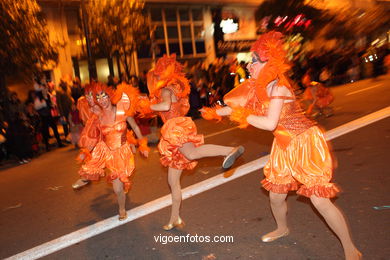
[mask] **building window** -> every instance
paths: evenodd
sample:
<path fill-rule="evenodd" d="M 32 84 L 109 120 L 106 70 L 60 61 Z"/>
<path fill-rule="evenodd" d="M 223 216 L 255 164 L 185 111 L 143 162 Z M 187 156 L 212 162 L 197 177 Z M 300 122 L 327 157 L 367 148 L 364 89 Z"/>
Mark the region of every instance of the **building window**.
<path fill-rule="evenodd" d="M 154 32 L 154 40 L 158 47 L 154 49 L 156 56 L 159 57 L 166 53 L 176 53 L 178 57 L 182 57 L 191 56 L 191 57 L 204 56 L 205 52 L 204 33 L 203 8 L 191 8 L 191 9 L 183 7 L 171 8 L 166 8 L 162 7 L 152 7 L 148 10 L 152 29 L 156 28 Z"/>
<path fill-rule="evenodd" d="M 168 36 L 169 40 L 174 39 L 178 39 L 178 30 L 177 26 L 167 26 L 167 28 Z"/>
<path fill-rule="evenodd" d="M 193 47 L 192 42 L 183 42 L 183 51 L 185 55 L 193 54 Z"/>
<path fill-rule="evenodd" d="M 181 35 L 183 40 L 191 40 L 191 29 L 190 25 L 185 25 L 187 26 L 181 26 Z"/>
<path fill-rule="evenodd" d="M 203 10 L 201 9 L 192 9 L 193 22 L 194 21 L 203 21 Z"/>
<path fill-rule="evenodd" d="M 180 22 L 181 21 L 190 21 L 189 16 L 189 10 L 187 9 L 179 9 Z"/>
<path fill-rule="evenodd" d="M 154 21 L 162 21 L 162 13 L 160 8 L 153 8 L 151 9 L 150 10 L 151 20 Z"/>
<path fill-rule="evenodd" d="M 155 39 L 164 39 L 164 30 L 163 26 L 157 26 L 155 31 L 154 34 Z"/>

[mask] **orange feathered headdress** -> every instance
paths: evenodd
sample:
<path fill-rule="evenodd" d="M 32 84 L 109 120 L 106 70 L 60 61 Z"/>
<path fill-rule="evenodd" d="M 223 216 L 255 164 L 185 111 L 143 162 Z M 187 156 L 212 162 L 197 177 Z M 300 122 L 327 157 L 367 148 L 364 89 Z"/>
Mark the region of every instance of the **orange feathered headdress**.
<path fill-rule="evenodd" d="M 263 95 L 266 87 L 272 80 L 278 79 L 278 85 L 287 87 L 291 89 L 291 85 L 289 84 L 288 80 L 284 74 L 286 72 L 291 68 L 287 63 L 286 58 L 286 52 L 283 47 L 283 34 L 279 32 L 271 31 L 261 35 L 251 48 L 251 49 L 259 58 L 261 62 L 268 62 L 260 72 L 256 81 L 257 88 L 256 93 L 258 96 Z"/>
<path fill-rule="evenodd" d="M 103 92 L 107 94 L 110 98 L 111 99 L 114 95 L 115 91 L 113 88 L 106 85 L 100 82 L 94 82 L 90 84 L 90 88 L 91 88 L 94 95 L 95 103 L 96 101 L 96 95 Z"/>
<path fill-rule="evenodd" d="M 180 63 L 176 61 L 176 54 L 172 54 L 169 56 L 165 55 L 157 61 L 155 67 L 148 72 L 147 77 L 147 82 L 150 95 L 152 98 L 160 95 L 160 90 L 172 84 L 176 85 L 176 88 L 173 90 L 178 98 L 187 97 L 190 91 L 190 86 L 188 80 L 185 76 L 183 71 L 183 67 Z"/>
<path fill-rule="evenodd" d="M 120 83 L 122 84 L 117 85 L 117 88 L 114 93 L 112 97 L 110 95 L 111 101 L 114 105 L 118 103 L 122 98 L 123 93 L 125 93 L 128 97 L 130 101 L 130 106 L 126 112 L 125 111 L 126 115 L 130 116 L 134 116 L 135 113 L 138 105 L 138 101 L 140 96 L 140 93 L 138 89 L 132 86 L 125 83 Z"/>

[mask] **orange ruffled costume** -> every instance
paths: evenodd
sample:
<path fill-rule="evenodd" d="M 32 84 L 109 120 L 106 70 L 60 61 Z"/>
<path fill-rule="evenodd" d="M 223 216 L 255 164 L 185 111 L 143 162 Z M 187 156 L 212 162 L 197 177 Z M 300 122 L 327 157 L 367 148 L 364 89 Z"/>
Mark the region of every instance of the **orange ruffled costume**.
<path fill-rule="evenodd" d="M 313 81 L 306 88 L 303 96 L 304 100 L 310 100 L 310 101 L 314 99 L 312 92 L 312 88 L 313 89 L 316 96 L 316 100 L 315 105 L 320 108 L 324 108 L 328 106 L 333 102 L 334 98 L 334 97 L 328 88 L 327 88 L 322 84 L 318 82 Z"/>
<path fill-rule="evenodd" d="M 163 112 L 158 112 L 164 123 L 161 132 L 161 136 L 158 148 L 161 155 L 160 160 L 163 166 L 178 169 L 192 169 L 197 165 L 196 161 L 189 160 L 178 150 L 186 143 L 191 142 L 196 146 L 201 146 L 204 142 L 203 135 L 198 135 L 196 126 L 190 117 L 185 117 L 189 109 L 188 96 L 190 92 L 190 86 L 188 81 L 183 74 L 181 64 L 176 61 L 176 57 L 174 54 L 170 56 L 165 55 L 157 61 L 155 68 L 148 72 L 147 78 L 151 101 L 151 103 L 158 103 L 162 102 L 161 91 L 163 88 L 171 90 L 178 102 L 172 102 L 169 111 Z"/>
<path fill-rule="evenodd" d="M 82 133 L 86 140 L 91 143 L 96 142 L 91 154 L 91 158 L 82 165 L 79 173 L 83 178 L 91 180 L 96 180 L 105 175 L 105 168 L 109 169 L 111 173 L 107 177 L 109 181 L 119 178 L 124 184 L 125 193 L 129 190 L 131 184 L 129 179 L 132 174 L 135 167 L 133 154 L 128 140 L 126 118 L 134 114 L 135 109 L 138 96 L 136 91 L 133 87 L 126 85 L 120 85 L 115 92 L 111 89 L 101 84 L 97 84 L 94 89 L 94 93 L 106 92 L 110 97 L 112 103 L 116 105 L 116 109 L 115 122 L 110 125 L 102 125 L 100 119 L 100 115 L 95 115 L 87 121 L 86 130 Z M 99 136 L 95 136 L 97 132 Z"/>
<path fill-rule="evenodd" d="M 277 193 L 286 193 L 291 190 L 297 190 L 298 194 L 308 197 L 314 195 L 327 198 L 334 197 L 339 191 L 335 184 L 330 183 L 333 171 L 331 154 L 322 132 L 314 122 L 305 117 L 302 110 L 294 97 L 281 96 L 271 97 L 267 95 L 266 88 L 271 81 L 278 79 L 277 86 L 286 86 L 294 93 L 284 73 L 289 67 L 284 62 L 284 51 L 282 47 L 282 33 L 270 32 L 261 36 L 252 49 L 259 57 L 261 61 L 268 61 L 262 70 L 257 80 L 249 79 L 242 84 L 224 96 L 224 102 L 233 109 L 233 114 L 237 114 L 234 110 L 243 110 L 238 112 L 247 115 L 249 110 L 251 115 L 266 116 L 271 98 L 289 100 L 291 101 L 284 103 L 277 126 L 273 133 L 275 137 L 272 147 L 269 161 L 264 168 L 265 178 L 262 182 L 264 189 Z M 246 117 L 242 119 L 246 121 Z"/>

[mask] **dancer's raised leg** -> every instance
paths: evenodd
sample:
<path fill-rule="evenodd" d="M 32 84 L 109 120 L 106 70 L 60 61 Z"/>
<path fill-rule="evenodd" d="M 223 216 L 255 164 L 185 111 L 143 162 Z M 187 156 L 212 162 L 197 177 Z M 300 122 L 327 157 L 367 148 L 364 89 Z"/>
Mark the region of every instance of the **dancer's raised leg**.
<path fill-rule="evenodd" d="M 192 143 L 186 143 L 180 148 L 180 152 L 189 160 L 194 160 L 206 157 L 225 156 L 225 159 L 223 163 L 223 168 L 229 168 L 234 162 L 244 151 L 244 147 L 240 146 L 236 147 L 225 146 L 210 144 L 205 144 L 197 147 Z"/>

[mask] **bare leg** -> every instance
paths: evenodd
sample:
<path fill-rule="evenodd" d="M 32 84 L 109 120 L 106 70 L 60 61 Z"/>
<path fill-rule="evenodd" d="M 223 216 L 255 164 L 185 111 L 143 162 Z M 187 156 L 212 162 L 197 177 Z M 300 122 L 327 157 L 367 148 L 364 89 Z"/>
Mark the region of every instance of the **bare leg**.
<path fill-rule="evenodd" d="M 346 260 L 355 260 L 360 259 L 360 252 L 358 251 L 353 243 L 344 217 L 340 210 L 327 198 L 321 198 L 314 195 L 310 197 L 311 201 L 316 208 L 319 212 L 324 218 L 329 226 L 336 234 L 340 240 L 342 244 L 345 254 Z"/>
<path fill-rule="evenodd" d="M 179 217 L 180 210 L 180 206 L 182 201 L 182 195 L 180 181 L 182 170 L 172 168 L 168 168 L 168 182 L 170 186 L 171 190 L 172 202 L 171 216 L 169 222 L 170 223 L 174 223 L 178 221 Z"/>
<path fill-rule="evenodd" d="M 125 202 L 126 198 L 125 192 L 124 191 L 123 184 L 118 178 L 114 180 L 113 181 L 113 187 L 115 194 L 116 192 L 119 208 L 119 215 L 120 219 L 126 216 Z"/>
<path fill-rule="evenodd" d="M 286 200 L 287 194 L 281 194 L 270 191 L 269 193 L 271 209 L 277 225 L 277 229 L 263 236 L 262 240 L 265 242 L 270 242 L 280 237 L 288 234 L 287 219 L 287 205 Z"/>
<path fill-rule="evenodd" d="M 192 143 L 185 143 L 180 149 L 180 151 L 186 158 L 190 160 L 194 160 L 199 159 L 205 157 L 222 156 L 226 156 L 235 148 L 233 147 L 225 146 L 210 144 L 205 144 L 198 147 L 197 147 Z"/>

